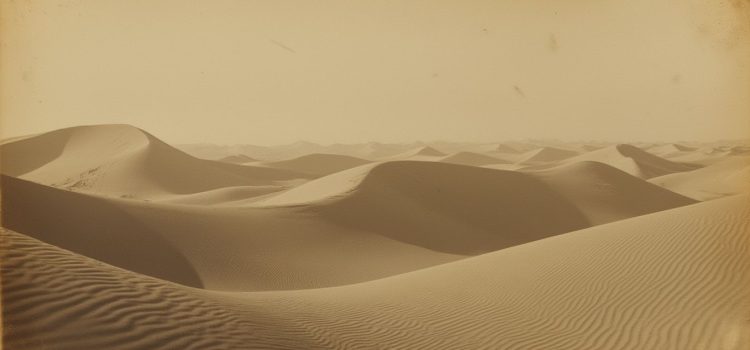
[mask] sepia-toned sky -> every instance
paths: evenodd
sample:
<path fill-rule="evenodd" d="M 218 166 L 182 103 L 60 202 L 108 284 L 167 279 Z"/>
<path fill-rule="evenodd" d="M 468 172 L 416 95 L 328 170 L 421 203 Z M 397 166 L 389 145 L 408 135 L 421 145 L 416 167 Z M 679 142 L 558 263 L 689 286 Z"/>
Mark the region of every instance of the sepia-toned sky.
<path fill-rule="evenodd" d="M 155 0 L 3 0 L 0 76 L 0 138 L 83 124 L 120 123 L 134 124 L 172 143 L 199 142 L 274 144 L 303 140 L 327 143 L 339 142 L 439 140 L 484 141 L 525 138 L 551 138 L 589 140 L 703 140 L 750 137 L 750 1 L 746 0 L 413 0 L 333 1 L 235 0 L 175 1 Z"/>

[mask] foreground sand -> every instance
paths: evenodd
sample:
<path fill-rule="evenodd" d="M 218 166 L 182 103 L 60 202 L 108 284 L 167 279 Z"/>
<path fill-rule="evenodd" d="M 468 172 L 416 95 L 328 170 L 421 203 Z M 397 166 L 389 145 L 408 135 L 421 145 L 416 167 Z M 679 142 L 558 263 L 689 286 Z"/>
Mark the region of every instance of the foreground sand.
<path fill-rule="evenodd" d="M 447 264 L 359 284 L 331 288 L 276 292 L 226 293 L 189 288 L 119 269 L 10 231 L 3 231 L 3 287 L 6 348 L 14 349 L 63 349 L 106 348 L 131 349 L 179 348 L 184 349 L 278 349 L 353 348 L 424 349 L 447 348 L 498 349 L 746 349 L 750 344 L 750 234 L 750 197 L 743 195 L 692 205 L 577 231 Z"/>

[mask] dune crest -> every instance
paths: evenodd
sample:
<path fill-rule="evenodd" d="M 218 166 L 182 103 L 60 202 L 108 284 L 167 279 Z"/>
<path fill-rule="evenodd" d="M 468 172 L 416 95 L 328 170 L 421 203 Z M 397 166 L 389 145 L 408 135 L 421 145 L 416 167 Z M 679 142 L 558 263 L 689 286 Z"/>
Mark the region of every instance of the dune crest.
<path fill-rule="evenodd" d="M 256 167 L 249 167 L 194 158 L 170 146 L 144 131 L 128 125 L 96 125 L 63 129 L 1 145 L 2 163 L 1 169 L 4 174 L 51 186 L 73 190 L 90 191 L 117 196 L 155 198 L 161 195 L 196 193 L 223 187 L 235 186 L 270 185 L 297 179 L 304 179 L 307 175 L 284 170 Z"/>

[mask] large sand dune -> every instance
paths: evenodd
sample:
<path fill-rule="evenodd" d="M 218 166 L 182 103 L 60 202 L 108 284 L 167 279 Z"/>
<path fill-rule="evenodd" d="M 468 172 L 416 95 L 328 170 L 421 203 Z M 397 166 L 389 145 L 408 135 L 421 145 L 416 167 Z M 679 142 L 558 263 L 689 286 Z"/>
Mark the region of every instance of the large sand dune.
<path fill-rule="evenodd" d="M 583 154 L 566 160 L 566 162 L 591 161 L 595 161 L 604 163 L 638 177 L 646 179 L 667 174 L 692 170 L 701 166 L 682 163 L 673 162 L 650 153 L 635 146 L 624 144 L 618 144 Z"/>
<path fill-rule="evenodd" d="M 213 289 L 230 290 L 255 290 L 321 287 L 358 282 L 413 270 L 515 245 L 581 228 L 693 203 L 688 199 L 613 169 L 584 168 L 547 174 L 528 174 L 432 162 L 403 161 L 368 165 L 333 174 L 245 206 L 186 206 L 80 194 L 8 177 L 3 178 L 4 225 L 64 248 L 140 273 Z M 173 265 L 159 260 L 170 258 L 145 250 L 122 250 L 118 248 L 147 238 L 161 242 L 191 263 Z M 194 271 L 198 278 L 188 283 L 168 276 L 173 271 Z M 598 187 L 590 192 L 584 178 L 595 179 Z M 149 236 L 137 240 L 133 232 Z M 128 257 L 143 265 L 129 265 Z M 640 203 L 634 196 L 641 196 L 647 201 Z M 194 196 L 185 196 L 182 201 L 194 200 Z"/>
<path fill-rule="evenodd" d="M 690 199 L 665 190 L 602 164 L 596 165 L 590 164 L 545 174 L 530 174 L 432 162 L 401 161 L 362 166 L 309 182 L 258 202 L 257 205 L 284 207 L 305 207 L 310 211 L 342 226 L 375 232 L 397 240 L 439 251 L 460 254 L 473 254 L 486 252 L 593 225 L 693 203 Z M 595 187 L 592 191 L 586 180 L 591 180 Z M 639 195 L 646 199 L 644 204 L 638 199 Z"/>
<path fill-rule="evenodd" d="M 1 145 L 0 150 L 2 156 L 1 173 L 43 184 L 67 189 L 97 192 L 117 196 L 152 198 L 167 194 L 183 194 L 200 192 L 229 186 L 269 185 L 297 179 L 304 179 L 307 175 L 285 170 L 261 167 L 249 167 L 194 158 L 166 144 L 143 130 L 124 125 L 98 125 L 63 129 Z"/>
<path fill-rule="evenodd" d="M 187 206 L 96 196 L 62 190 L 3 176 L 2 225 L 55 245 L 119 267 L 188 285 L 223 290 L 258 290 L 308 288 L 338 285 L 370 280 L 455 260 L 464 257 L 441 253 L 387 238 L 376 232 L 343 228 L 299 208 L 248 208 Z"/>
<path fill-rule="evenodd" d="M 10 348 L 43 349 L 119 348 L 123 349 L 192 348 L 277 349 L 394 348 L 417 349 L 638 349 L 679 350 L 746 349 L 750 344 L 748 327 L 750 275 L 750 197 L 740 196 L 693 205 L 574 232 L 464 260 L 378 280 L 333 288 L 278 292 L 220 293 L 189 288 L 115 268 L 10 231 L 2 231 L 2 271 L 6 346 Z"/>

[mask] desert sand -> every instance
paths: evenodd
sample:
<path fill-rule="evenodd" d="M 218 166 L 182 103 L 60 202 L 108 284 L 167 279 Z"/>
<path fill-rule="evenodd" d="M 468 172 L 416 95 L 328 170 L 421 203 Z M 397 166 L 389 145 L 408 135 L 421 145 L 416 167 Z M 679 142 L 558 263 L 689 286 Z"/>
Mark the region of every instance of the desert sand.
<path fill-rule="evenodd" d="M 203 152 L 205 160 L 171 146 L 150 133 L 129 125 L 99 125 L 68 128 L 0 143 L 2 206 L 2 278 L 4 346 L 9 349 L 371 349 L 747 349 L 750 345 L 750 296 L 750 163 L 742 145 L 701 145 L 656 144 L 644 149 L 630 144 L 509 142 L 488 144 L 448 143 L 318 145 L 305 142 L 279 146 L 194 146 L 190 153 Z"/>

